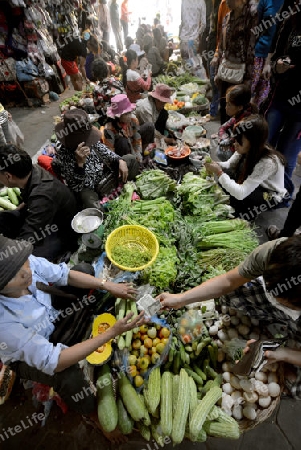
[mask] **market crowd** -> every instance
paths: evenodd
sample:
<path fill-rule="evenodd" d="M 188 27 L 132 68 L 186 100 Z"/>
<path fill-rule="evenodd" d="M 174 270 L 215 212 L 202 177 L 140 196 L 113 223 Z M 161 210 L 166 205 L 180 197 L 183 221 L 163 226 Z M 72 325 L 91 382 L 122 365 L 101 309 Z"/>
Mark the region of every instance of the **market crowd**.
<path fill-rule="evenodd" d="M 92 267 L 84 263 L 69 270 L 66 256 L 77 249 L 77 236 L 71 228 L 71 219 L 82 209 L 100 207 L 100 201 L 138 175 L 145 167 L 149 150 L 158 138 L 166 145 L 176 145 L 176 137 L 167 127 L 168 113 L 164 106 L 173 101 L 174 89 L 164 83 L 155 83 L 155 77 L 168 72 L 168 64 L 175 47 L 157 16 L 152 25 L 141 24 L 132 38 L 128 33 L 131 14 L 126 0 L 119 6 L 116 0 L 107 5 L 106 0 L 99 0 L 97 19 L 86 19 L 79 37 L 70 39 L 61 35 L 59 48 L 62 64 L 76 91 L 82 91 L 84 83 L 91 84 L 91 93 L 81 107 L 62 110 L 62 121 L 55 126 L 57 144 L 39 158 L 39 164 L 33 164 L 30 156 L 18 146 L 9 133 L 9 113 L 0 104 L 0 183 L 7 187 L 20 189 L 22 202 L 16 210 L 0 212 L 0 342 L 7 343 L 0 353 L 0 359 L 21 377 L 53 386 L 69 407 L 93 419 L 95 415 L 95 400 L 92 395 L 76 403 L 71 396 L 87 384 L 77 363 L 112 338 L 143 323 L 143 314 L 130 321 L 128 316 L 97 337 L 81 342 L 84 332 L 66 338 L 61 321 L 56 321 L 57 306 L 68 290 L 79 299 L 92 289 L 109 291 L 114 297 L 135 298 L 136 291 L 129 283 L 119 284 L 95 278 Z M 197 76 L 204 76 L 211 85 L 210 121 L 220 117 L 221 125 L 216 137 L 218 160 L 206 163 L 206 168 L 229 196 L 235 216 L 252 222 L 260 212 L 279 207 L 290 207 L 283 231 L 273 226 L 266 230 L 271 241 L 261 246 L 236 268 L 189 291 L 179 294 L 162 293 L 159 297 L 164 307 L 177 308 L 196 301 L 221 297 L 223 302 L 262 319 L 286 324 L 290 338 L 295 341 L 294 348 L 282 348 L 267 356 L 270 361 L 284 361 L 296 368 L 292 392 L 297 398 L 300 394 L 301 360 L 299 348 L 301 327 L 300 284 L 285 291 L 285 297 L 270 298 L 276 285 L 297 274 L 301 265 L 301 239 L 293 234 L 300 225 L 301 192 L 292 200 L 293 190 L 292 176 L 301 147 L 301 8 L 293 0 L 182 0 L 181 25 L 179 35 L 182 66 Z M 51 318 L 47 327 L 37 332 L 35 323 Z M 89 114 L 98 114 L 98 127 L 90 123 Z M 52 285 L 62 288 L 62 294 L 50 293 Z M 115 34 L 115 50 L 109 45 L 110 33 Z M 51 225 L 57 226 L 51 234 L 44 231 Z"/>

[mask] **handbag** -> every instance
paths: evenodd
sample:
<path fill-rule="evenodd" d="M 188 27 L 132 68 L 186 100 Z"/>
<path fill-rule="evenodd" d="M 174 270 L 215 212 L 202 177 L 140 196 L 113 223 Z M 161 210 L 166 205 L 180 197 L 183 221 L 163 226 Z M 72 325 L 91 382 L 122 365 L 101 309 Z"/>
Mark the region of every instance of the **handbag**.
<path fill-rule="evenodd" d="M 217 78 L 225 82 L 233 84 L 241 84 L 243 80 L 246 70 L 246 63 L 235 63 L 230 61 L 225 57 L 225 53 L 223 53 L 222 59 L 219 65 L 217 73 Z M 226 47 L 226 31 L 230 18 L 230 13 L 228 13 L 227 20 L 223 29 L 222 35 L 223 43 L 223 49 L 227 48 Z M 242 57 L 243 55 L 243 45 L 241 49 Z"/>
<path fill-rule="evenodd" d="M 8 120 L 8 129 L 12 139 L 13 143 L 17 146 L 21 147 L 24 143 L 24 136 L 17 124 L 12 120 Z"/>
<path fill-rule="evenodd" d="M 243 80 L 245 74 L 246 68 L 246 64 L 244 63 L 235 63 L 231 62 L 224 57 L 223 57 L 221 62 L 218 68 L 217 76 L 220 80 L 233 84 L 241 84 Z"/>
<path fill-rule="evenodd" d="M 16 61 L 11 56 L 10 58 L 4 59 L 0 59 L 0 81 L 14 81 L 16 78 Z"/>
<path fill-rule="evenodd" d="M 29 58 L 28 59 L 24 59 L 21 61 L 17 61 L 16 64 L 16 71 L 17 77 L 19 81 L 31 81 L 35 79 L 38 75 L 38 70 L 37 68 Z"/>
<path fill-rule="evenodd" d="M 35 78 L 34 80 L 24 83 L 24 89 L 29 97 L 38 98 L 38 99 L 42 99 L 45 94 L 49 92 L 49 85 L 47 81 L 45 79 L 41 78 Z"/>

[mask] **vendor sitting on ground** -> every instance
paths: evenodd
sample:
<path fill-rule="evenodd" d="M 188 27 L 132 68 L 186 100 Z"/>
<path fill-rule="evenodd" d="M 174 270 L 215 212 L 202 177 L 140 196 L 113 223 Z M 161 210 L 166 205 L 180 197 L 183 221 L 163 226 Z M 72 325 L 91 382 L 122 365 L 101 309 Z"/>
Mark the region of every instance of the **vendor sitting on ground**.
<path fill-rule="evenodd" d="M 260 321 L 260 330 L 265 326 L 271 326 L 276 334 L 280 333 L 290 340 L 290 347 L 281 347 L 274 351 L 267 351 L 265 355 L 269 363 L 282 362 L 290 364 L 290 375 L 286 375 L 286 385 L 292 396 L 301 399 L 301 353 L 300 349 L 301 331 L 301 286 L 299 281 L 301 262 L 301 239 L 298 235 L 288 238 L 281 238 L 264 244 L 255 249 L 241 264 L 229 272 L 213 278 L 192 289 L 179 294 L 162 293 L 158 297 L 162 303 L 163 308 L 173 308 L 178 309 L 195 302 L 200 302 L 214 298 L 220 298 L 222 305 L 226 304 L 245 315 Z"/>
<path fill-rule="evenodd" d="M 217 135 L 212 135 L 211 138 L 218 138 L 219 148 L 217 152 L 218 158 L 222 161 L 227 161 L 232 156 L 235 151 L 234 140 L 232 137 L 234 132 L 235 125 L 239 122 L 252 114 L 257 114 L 258 110 L 257 106 L 251 102 L 251 90 L 249 86 L 242 84 L 238 85 L 234 85 L 227 89 L 226 96 L 226 114 L 231 117 L 228 121 L 221 125 Z"/>
<path fill-rule="evenodd" d="M 149 91 L 151 86 L 152 81 L 151 76 L 152 75 L 150 72 L 146 80 L 143 79 L 140 74 L 137 70 L 139 62 L 138 61 L 138 56 L 136 52 L 129 49 L 126 53 L 126 58 L 127 62 L 125 65 L 124 59 L 120 57 L 120 63 L 122 70 L 122 81 L 126 91 L 128 97 L 132 103 L 136 102 L 138 99 L 143 98 L 144 91 Z"/>
<path fill-rule="evenodd" d="M 25 241 L 16 241 L 0 236 L 0 247 L 3 255 L 8 255 L 0 260 L 0 340 L 7 345 L 1 346 L 0 355 L 1 361 L 15 371 L 18 377 L 51 386 L 62 398 L 69 408 L 89 418 L 96 428 L 100 428 L 98 419 L 96 398 L 78 363 L 100 347 L 115 337 L 144 323 L 143 313 L 131 320 L 132 312 L 117 322 L 109 329 L 95 337 L 88 339 L 94 312 L 97 302 L 96 297 L 88 294 L 90 290 L 105 290 L 111 293 L 114 297 L 135 299 L 136 291 L 129 282 L 119 284 L 95 277 L 93 267 L 84 262 L 70 270 L 65 263 L 55 265 L 42 258 L 32 256 L 32 245 Z M 121 434 L 116 431 L 109 434 L 103 433 L 111 440 L 120 441 Z M 85 394 L 81 397 L 77 395 L 84 390 Z"/>
<path fill-rule="evenodd" d="M 167 85 L 160 83 L 156 85 L 155 90 L 149 93 L 147 98 L 143 99 L 137 101 L 136 106 L 136 116 L 141 126 L 142 124 L 149 122 L 155 124 L 155 137 L 158 139 L 164 139 L 165 143 L 169 145 L 176 145 L 176 140 L 170 136 L 170 132 L 167 130 L 166 125 L 168 118 L 168 111 L 165 110 L 164 107 L 166 103 L 172 103 L 171 96 L 174 90 Z"/>
<path fill-rule="evenodd" d="M 78 109 L 74 109 L 65 112 L 64 117 L 62 122 L 56 125 L 55 130 L 59 142 L 57 145 L 56 158 L 53 160 L 52 165 L 54 172 L 65 180 L 70 189 L 76 193 L 79 200 L 84 208 L 95 207 L 99 206 L 99 198 L 102 198 L 113 190 L 118 187 L 119 182 L 126 183 L 127 180 L 133 180 L 139 172 L 139 165 L 133 155 L 126 155 L 122 158 L 114 153 L 101 143 L 101 132 L 96 128 L 91 126 L 88 115 L 85 111 Z"/>
<path fill-rule="evenodd" d="M 94 104 L 97 114 L 99 114 L 98 123 L 103 126 L 107 120 L 107 109 L 109 105 L 110 107 L 111 98 L 118 94 L 124 93 L 124 88 L 122 83 L 117 78 L 110 74 L 109 68 L 106 62 L 102 58 L 98 58 L 93 61 L 92 66 L 92 71 L 94 79 L 98 81 L 98 84 L 95 86 L 93 94 Z"/>
<path fill-rule="evenodd" d="M 27 240 L 32 243 L 34 248 L 33 252 L 34 256 L 42 256 L 52 261 L 67 252 L 75 250 L 77 239 L 76 233 L 71 229 L 71 222 L 77 211 L 77 205 L 76 200 L 72 192 L 56 178 L 38 165 L 33 165 L 31 158 L 26 152 L 11 144 L 0 146 L 0 183 L 8 187 L 18 187 L 21 191 L 22 204 L 16 210 L 0 212 L 0 233 L 7 237 Z"/>
<path fill-rule="evenodd" d="M 143 151 L 147 145 L 154 142 L 154 127 L 153 123 L 148 122 L 139 127 L 139 123 L 133 112 L 136 107 L 136 104 L 132 104 L 125 94 L 119 94 L 111 99 L 111 107 L 108 108 L 107 115 L 110 118 L 104 128 L 104 133 L 103 140 L 105 145 L 117 154 L 122 157 L 129 154 L 134 155 L 137 161 L 141 164 Z"/>
<path fill-rule="evenodd" d="M 285 161 L 283 155 L 276 151 L 267 143 L 268 131 L 268 125 L 264 118 L 258 115 L 251 115 L 238 123 L 234 128 L 233 140 L 234 139 L 235 152 L 229 160 L 224 162 L 214 162 L 205 164 L 207 171 L 217 175 L 219 183 L 222 187 L 230 196 L 230 204 L 235 210 L 236 216 L 246 220 L 253 221 L 258 215 L 267 210 L 274 208 L 285 199 L 288 194 L 284 186 L 284 171 Z M 229 170 L 229 174 L 225 173 L 223 169 Z"/>

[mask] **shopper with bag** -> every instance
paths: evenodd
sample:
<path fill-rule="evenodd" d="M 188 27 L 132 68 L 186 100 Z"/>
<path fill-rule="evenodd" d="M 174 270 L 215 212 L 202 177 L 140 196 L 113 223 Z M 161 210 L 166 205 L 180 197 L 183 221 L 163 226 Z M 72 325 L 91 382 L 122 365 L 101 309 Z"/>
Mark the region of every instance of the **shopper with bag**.
<path fill-rule="evenodd" d="M 301 10 L 296 6 L 292 6 L 293 13 L 279 24 L 279 28 L 276 37 L 275 45 L 271 50 L 273 52 L 272 65 L 273 79 L 268 109 L 266 116 L 269 126 L 269 142 L 287 159 L 286 175 L 290 184 L 293 171 L 296 165 L 298 155 L 301 149 L 301 104 L 300 100 L 301 78 Z M 283 6 L 283 13 L 287 11 L 290 3 L 286 1 Z"/>
<path fill-rule="evenodd" d="M 229 119 L 225 110 L 225 95 L 227 90 L 231 85 L 244 83 L 245 84 L 251 85 L 254 61 L 256 36 L 252 31 L 257 24 L 257 14 L 256 7 L 248 0 L 227 0 L 230 11 L 226 16 L 223 23 L 223 27 L 218 46 L 218 56 L 213 58 L 213 64 L 217 64 L 217 74 L 214 81 L 220 86 L 221 92 L 220 107 L 221 125 Z"/>

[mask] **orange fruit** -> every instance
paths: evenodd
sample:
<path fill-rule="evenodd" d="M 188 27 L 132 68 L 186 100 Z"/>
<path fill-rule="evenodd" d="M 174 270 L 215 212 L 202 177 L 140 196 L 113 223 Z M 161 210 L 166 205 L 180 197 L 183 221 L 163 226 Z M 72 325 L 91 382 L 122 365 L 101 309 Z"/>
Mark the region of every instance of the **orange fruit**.
<path fill-rule="evenodd" d="M 144 340 L 144 346 L 147 348 L 151 348 L 153 346 L 153 342 L 152 339 L 148 338 Z"/>
<path fill-rule="evenodd" d="M 168 328 L 164 327 L 160 330 L 159 335 L 161 339 L 166 338 L 168 338 L 170 334 L 170 330 Z"/>
<path fill-rule="evenodd" d="M 135 377 L 137 374 L 137 367 L 134 365 L 130 365 L 129 368 L 129 372 L 132 377 Z"/>

